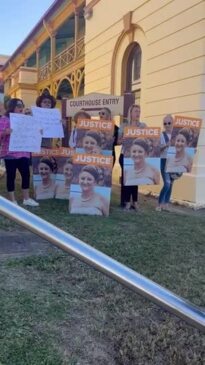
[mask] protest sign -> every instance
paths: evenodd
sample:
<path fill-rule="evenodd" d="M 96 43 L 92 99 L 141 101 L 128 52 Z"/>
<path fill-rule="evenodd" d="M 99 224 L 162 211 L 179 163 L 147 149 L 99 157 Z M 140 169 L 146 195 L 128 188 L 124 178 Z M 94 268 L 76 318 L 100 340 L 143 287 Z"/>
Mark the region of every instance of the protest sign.
<path fill-rule="evenodd" d="M 109 216 L 109 209 L 111 192 L 112 176 L 112 171 L 113 157 L 109 156 L 88 154 L 82 154 L 75 153 L 73 157 L 73 177 L 70 190 L 69 210 L 71 214 L 81 214 L 105 216 Z"/>
<path fill-rule="evenodd" d="M 69 148 L 60 148 L 56 149 L 42 149 L 39 154 L 32 154 L 33 174 L 33 182 L 36 200 L 45 199 L 52 199 L 52 198 L 69 200 L 70 186 L 73 175 L 72 170 L 73 170 L 72 157 L 74 150 Z"/>
<path fill-rule="evenodd" d="M 39 152 L 41 147 L 42 136 L 39 124 L 35 122 L 32 116 L 25 115 L 20 113 L 10 113 L 10 124 L 12 131 L 10 136 L 9 147 L 9 151 L 28 152 Z"/>
<path fill-rule="evenodd" d="M 43 138 L 63 138 L 64 136 L 63 128 L 61 120 L 61 115 L 59 110 L 55 108 L 48 108 L 34 107 L 34 106 L 30 109 L 32 109 L 32 114 L 35 119 L 35 120 L 39 122 L 43 131 Z"/>
<path fill-rule="evenodd" d="M 166 171 L 170 173 L 187 173 L 191 172 L 193 161 L 194 156 L 196 151 L 200 130 L 202 124 L 202 120 L 198 118 L 195 118 L 183 116 L 175 116 L 174 120 L 172 133 L 171 135 L 170 146 L 168 150 L 167 155 Z"/>
<path fill-rule="evenodd" d="M 131 126 L 124 127 L 123 138 L 124 164 L 123 168 L 124 184 L 125 186 L 140 185 L 149 185 L 153 184 L 155 185 L 160 183 L 160 128 L 156 127 L 150 128 L 139 128 Z"/>
<path fill-rule="evenodd" d="M 81 119 L 77 121 L 76 128 L 76 153 L 102 154 L 111 155 L 112 153 L 113 144 L 114 122 L 110 120 L 91 120 Z"/>

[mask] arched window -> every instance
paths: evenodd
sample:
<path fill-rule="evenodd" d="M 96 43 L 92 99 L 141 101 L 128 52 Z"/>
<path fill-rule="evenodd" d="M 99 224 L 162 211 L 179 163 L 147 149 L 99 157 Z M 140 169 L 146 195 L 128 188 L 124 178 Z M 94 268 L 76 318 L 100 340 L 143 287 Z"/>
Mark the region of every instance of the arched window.
<path fill-rule="evenodd" d="M 64 97 L 69 98 L 73 98 L 73 92 L 70 84 L 68 80 L 67 79 L 63 79 L 60 84 L 58 90 L 57 95 L 57 99 L 62 99 Z"/>
<path fill-rule="evenodd" d="M 127 59 L 126 66 L 126 81 L 125 83 L 126 91 L 134 93 L 136 103 L 140 103 L 141 83 L 141 60 L 142 54 L 140 45 L 137 43 L 133 43 L 133 44 L 129 46 Z"/>

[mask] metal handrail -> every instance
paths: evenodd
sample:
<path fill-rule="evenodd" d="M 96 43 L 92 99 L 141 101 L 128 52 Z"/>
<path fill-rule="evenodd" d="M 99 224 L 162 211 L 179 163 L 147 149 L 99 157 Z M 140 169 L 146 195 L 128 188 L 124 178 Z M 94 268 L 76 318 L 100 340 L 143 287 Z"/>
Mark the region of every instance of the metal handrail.
<path fill-rule="evenodd" d="M 193 326 L 205 332 L 205 312 L 187 301 L 136 272 L 99 251 L 42 219 L 28 211 L 20 207 L 15 205 L 6 199 L 0 196 L 0 214 L 1 214 L 21 225 L 45 239 L 82 261 L 134 291 L 138 294 L 148 299 L 184 320 Z"/>

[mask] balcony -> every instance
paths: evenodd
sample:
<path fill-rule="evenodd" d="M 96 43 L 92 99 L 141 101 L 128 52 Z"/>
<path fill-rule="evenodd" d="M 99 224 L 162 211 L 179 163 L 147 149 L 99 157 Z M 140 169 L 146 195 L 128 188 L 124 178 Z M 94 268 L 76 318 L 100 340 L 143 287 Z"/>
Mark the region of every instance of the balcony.
<path fill-rule="evenodd" d="M 82 37 L 77 40 L 77 42 L 73 44 L 69 47 L 57 55 L 54 60 L 53 71 L 53 72 L 57 72 L 67 67 L 73 62 L 83 57 L 84 53 L 84 37 Z M 49 62 L 40 68 L 39 67 L 39 71 L 38 80 L 41 81 L 46 80 L 50 78 L 52 71 L 52 64 L 50 60 Z"/>

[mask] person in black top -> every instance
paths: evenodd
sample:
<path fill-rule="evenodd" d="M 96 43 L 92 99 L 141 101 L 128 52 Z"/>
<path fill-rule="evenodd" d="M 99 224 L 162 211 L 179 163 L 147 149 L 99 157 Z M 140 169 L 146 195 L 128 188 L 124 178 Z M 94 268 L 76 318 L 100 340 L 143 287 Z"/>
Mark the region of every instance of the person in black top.
<path fill-rule="evenodd" d="M 114 165 L 116 160 L 115 147 L 117 145 L 118 139 L 118 134 L 119 128 L 116 124 L 114 127 L 113 144 L 112 149 L 113 163 L 113 167 Z M 100 110 L 99 115 L 100 119 L 107 120 L 112 120 L 111 110 L 109 108 L 105 107 Z"/>

